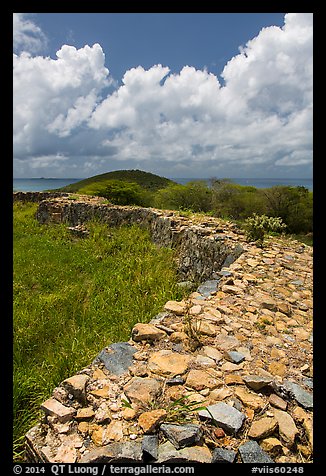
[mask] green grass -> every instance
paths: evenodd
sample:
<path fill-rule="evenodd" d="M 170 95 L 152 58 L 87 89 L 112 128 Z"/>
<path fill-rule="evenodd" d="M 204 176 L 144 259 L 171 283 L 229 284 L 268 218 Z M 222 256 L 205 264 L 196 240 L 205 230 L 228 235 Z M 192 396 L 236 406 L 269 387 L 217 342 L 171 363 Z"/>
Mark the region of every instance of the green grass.
<path fill-rule="evenodd" d="M 136 183 L 148 191 L 156 191 L 176 183 L 174 181 L 148 172 L 137 170 L 117 170 L 87 178 L 61 188 L 57 190 L 68 192 L 76 192 L 87 189 L 91 190 L 105 185 L 106 182 L 113 180 L 120 180 L 126 182 L 131 182 Z"/>
<path fill-rule="evenodd" d="M 65 225 L 41 225 L 34 218 L 37 205 L 17 202 L 14 206 L 14 406 L 14 460 L 22 461 L 23 437 L 27 430 L 37 422 L 40 414 L 39 406 L 60 382 L 90 364 L 100 350 L 111 343 L 129 340 L 132 326 L 138 322 L 147 322 L 160 311 L 167 300 L 183 298 L 182 293 L 176 285 L 177 280 L 172 250 L 157 247 L 151 242 L 148 232 L 135 226 L 114 229 L 97 222 L 88 223 L 89 237 L 80 239 L 72 236 Z"/>

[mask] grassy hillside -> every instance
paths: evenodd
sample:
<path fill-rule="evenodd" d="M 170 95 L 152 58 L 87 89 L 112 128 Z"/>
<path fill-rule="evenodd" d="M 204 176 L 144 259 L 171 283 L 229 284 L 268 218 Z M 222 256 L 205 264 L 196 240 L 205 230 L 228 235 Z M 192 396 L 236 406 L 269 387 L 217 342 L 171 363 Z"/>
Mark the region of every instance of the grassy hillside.
<path fill-rule="evenodd" d="M 14 375 L 13 402 L 14 426 L 14 460 L 22 461 L 24 434 L 37 420 L 40 404 L 51 395 L 54 388 L 64 379 L 71 376 L 92 361 L 100 350 L 111 343 L 128 340 L 133 326 L 137 322 L 147 322 L 157 313 L 161 311 L 165 302 L 171 299 L 181 299 L 183 295 L 176 285 L 177 279 L 172 250 L 165 248 L 158 248 L 151 241 L 148 232 L 138 227 L 109 228 L 104 224 L 93 222 L 87 224 L 90 234 L 88 238 L 79 239 L 71 235 L 64 224 L 52 225 L 41 225 L 33 218 L 38 204 L 25 204 L 18 202 L 14 204 Z"/>
<path fill-rule="evenodd" d="M 151 173 L 138 170 L 118 170 L 94 176 L 71 184 L 60 189 L 60 191 L 69 192 L 79 192 L 83 189 L 94 188 L 99 184 L 101 185 L 107 181 L 118 180 L 128 182 L 136 183 L 146 190 L 154 192 L 176 183 L 171 180 Z"/>

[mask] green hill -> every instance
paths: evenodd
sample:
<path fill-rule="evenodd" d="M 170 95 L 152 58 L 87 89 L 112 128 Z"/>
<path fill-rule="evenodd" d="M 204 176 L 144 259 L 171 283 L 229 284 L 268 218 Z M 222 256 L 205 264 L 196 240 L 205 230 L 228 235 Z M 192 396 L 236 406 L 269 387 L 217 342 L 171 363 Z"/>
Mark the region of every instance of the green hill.
<path fill-rule="evenodd" d="M 136 183 L 146 190 L 154 192 L 161 189 L 165 188 L 170 185 L 175 184 L 172 180 L 147 172 L 139 170 L 117 170 L 88 178 L 58 189 L 59 191 L 68 192 L 79 192 L 83 189 L 87 188 L 88 189 L 94 188 L 98 184 L 103 186 L 105 182 L 113 180 L 119 180 L 125 182 L 129 182 Z"/>

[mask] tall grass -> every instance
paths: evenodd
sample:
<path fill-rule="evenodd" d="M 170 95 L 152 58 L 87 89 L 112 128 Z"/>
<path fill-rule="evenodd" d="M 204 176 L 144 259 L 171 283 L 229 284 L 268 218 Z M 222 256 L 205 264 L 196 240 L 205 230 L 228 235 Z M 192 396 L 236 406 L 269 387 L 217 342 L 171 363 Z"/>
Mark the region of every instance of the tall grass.
<path fill-rule="evenodd" d="M 172 250 L 157 247 L 151 242 L 148 232 L 135 226 L 112 229 L 98 222 L 92 222 L 87 225 L 90 232 L 89 237 L 80 239 L 72 236 L 65 225 L 41 225 L 34 219 L 37 204 L 24 204 L 17 202 L 14 206 L 14 426 L 14 460 L 23 461 L 23 435 L 38 420 L 40 404 L 51 395 L 53 388 L 63 380 L 89 364 L 101 349 L 113 342 L 129 340 L 131 327 L 137 322 L 147 322 L 159 311 L 167 300 L 183 298 L 176 284 L 177 280 Z"/>

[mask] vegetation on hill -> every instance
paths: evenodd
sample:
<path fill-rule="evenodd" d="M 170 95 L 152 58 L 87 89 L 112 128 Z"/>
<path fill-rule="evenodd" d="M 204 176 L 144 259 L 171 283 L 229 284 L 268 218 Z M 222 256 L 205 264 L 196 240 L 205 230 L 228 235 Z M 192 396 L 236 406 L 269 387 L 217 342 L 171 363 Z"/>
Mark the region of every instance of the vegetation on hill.
<path fill-rule="evenodd" d="M 184 212 L 198 212 L 236 221 L 243 225 L 246 219 L 254 215 L 265 215 L 269 217 L 280 217 L 286 226 L 286 234 L 305 235 L 304 240 L 310 242 L 313 229 L 313 193 L 304 187 L 278 186 L 267 188 L 260 188 L 238 185 L 227 179 L 211 179 L 210 184 L 205 181 L 191 181 L 184 185 L 178 184 L 168 179 L 149 173 L 137 170 L 121 170 L 92 177 L 62 188 L 61 191 L 75 192 L 105 197 L 112 203 L 122 205 L 133 205 L 178 210 Z"/>
<path fill-rule="evenodd" d="M 95 190 L 98 186 L 102 189 L 108 181 L 119 181 L 135 183 L 137 184 L 145 190 L 154 192 L 158 190 L 166 187 L 175 183 L 171 180 L 148 172 L 137 170 L 118 170 L 94 176 L 71 184 L 60 189 L 61 191 L 70 192 L 79 192 L 82 190 Z"/>
<path fill-rule="evenodd" d="M 40 404 L 51 395 L 58 383 L 88 365 L 102 349 L 111 343 L 129 340 L 132 326 L 138 322 L 148 322 L 168 300 L 182 299 L 184 291 L 178 288 L 172 250 L 165 248 L 158 248 L 152 243 L 148 232 L 136 226 L 113 229 L 95 221 L 86 223 L 90 236 L 82 239 L 72 236 L 65 225 L 41 225 L 33 218 L 38 204 L 15 202 L 14 207 L 14 372 L 13 383 L 14 443 L 15 461 L 21 461 L 25 433 L 38 421 Z"/>

